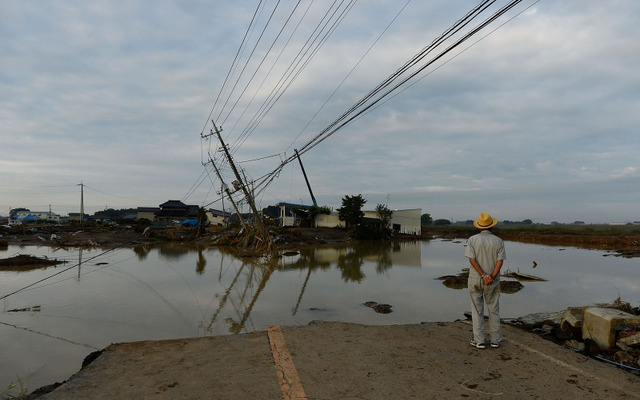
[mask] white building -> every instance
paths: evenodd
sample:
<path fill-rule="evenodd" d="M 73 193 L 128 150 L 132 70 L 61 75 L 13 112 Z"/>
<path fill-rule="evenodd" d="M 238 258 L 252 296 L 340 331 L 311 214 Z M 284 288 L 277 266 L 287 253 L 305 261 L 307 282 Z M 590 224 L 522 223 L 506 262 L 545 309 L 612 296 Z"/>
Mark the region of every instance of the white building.
<path fill-rule="evenodd" d="M 33 221 L 53 221 L 57 223 L 60 222 L 60 215 L 54 213 L 49 211 L 19 211 L 12 216 L 11 217 L 15 220 L 22 222 Z"/>
<path fill-rule="evenodd" d="M 396 233 L 419 235 L 421 234 L 421 209 L 409 209 L 405 210 L 393 210 L 390 224 L 390 228 Z M 344 221 L 339 221 L 338 212 L 334 212 L 328 215 L 326 214 L 318 214 L 315 221 L 316 227 L 339 228 L 344 228 L 345 224 Z M 367 218 L 378 219 L 379 217 L 377 211 L 364 211 L 364 217 Z"/>

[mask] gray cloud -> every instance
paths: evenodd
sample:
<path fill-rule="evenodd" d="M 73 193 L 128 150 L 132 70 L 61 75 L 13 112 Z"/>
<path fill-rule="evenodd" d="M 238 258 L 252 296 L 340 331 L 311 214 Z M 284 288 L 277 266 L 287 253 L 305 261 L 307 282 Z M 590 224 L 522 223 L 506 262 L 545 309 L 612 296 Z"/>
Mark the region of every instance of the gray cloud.
<path fill-rule="evenodd" d="M 423 79 L 326 140 L 302 157 L 319 203 L 336 207 L 345 194 L 363 193 L 372 207 L 388 198 L 390 208 L 420 208 L 436 217 L 471 219 L 483 208 L 509 219 L 610 221 L 633 221 L 637 218 L 640 140 L 635 132 L 640 122 L 637 67 L 640 63 L 640 31 L 634 18 L 640 11 L 640 3 L 626 0 L 605 3 L 593 0 L 577 2 L 540 2 L 438 69 L 428 70 Z M 201 145 L 200 134 L 254 10 L 252 4 L 160 1 L 152 7 L 143 2 L 40 3 L 27 1 L 0 5 L 0 51 L 4 56 L 0 75 L 0 135 L 3 145 L 0 211 L 10 206 L 40 207 L 50 204 L 59 212 L 77 211 L 78 183 L 82 180 L 90 187 L 87 208 L 94 211 L 105 206 L 128 207 L 158 204 L 170 198 L 183 198 L 201 174 L 208 144 Z M 267 116 L 234 154 L 239 161 L 280 153 L 279 157 L 241 164 L 254 180 L 275 168 L 280 159 L 290 155 L 473 6 L 475 2 L 412 2 L 314 119 L 310 120 L 403 4 L 390 0 L 357 4 L 320 51 Z M 266 76 L 259 72 L 223 128 L 226 139 L 234 144 L 295 53 L 286 50 L 261 89 L 257 86 Z M 280 201 L 310 201 L 297 163 L 291 163 L 259 198 L 262 207 Z M 204 205 L 217 197 L 208 177 L 187 201 Z M 288 12 L 283 5 L 272 26 L 281 27 Z M 308 20 L 321 16 L 321 4 L 309 9 Z M 278 48 L 266 60 L 262 72 L 273 65 Z M 265 33 L 265 44 L 278 34 L 275 28 Z M 294 37 L 291 50 L 302 45 L 302 36 Z M 266 45 L 257 49 L 255 60 L 263 56 Z M 302 23 L 299 34 L 312 28 Z"/>

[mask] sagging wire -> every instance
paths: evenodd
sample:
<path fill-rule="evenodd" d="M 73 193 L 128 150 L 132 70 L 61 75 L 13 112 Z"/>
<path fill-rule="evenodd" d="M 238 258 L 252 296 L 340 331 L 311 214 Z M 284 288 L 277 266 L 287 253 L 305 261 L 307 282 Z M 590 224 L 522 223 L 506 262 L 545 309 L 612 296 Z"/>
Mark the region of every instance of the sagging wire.
<path fill-rule="evenodd" d="M 97 272 L 103 269 L 110 268 L 115 265 L 123 263 L 128 261 L 136 257 L 136 255 L 131 256 L 131 257 L 112 263 L 84 272 L 81 273 L 80 276 L 85 276 L 91 273 Z M 77 275 L 72 277 L 66 278 L 55 281 L 39 286 L 31 288 L 25 291 L 29 291 L 42 288 L 60 283 L 71 280 L 77 279 Z M 78 266 L 84 266 L 85 263 L 91 259 L 86 260 L 81 262 L 75 265 Z"/>
<path fill-rule="evenodd" d="M 100 350 L 100 348 L 90 345 L 74 341 L 42 332 L 34 330 L 30 328 L 22 327 L 4 322 L 0 321 L 0 324 L 10 327 L 22 330 L 51 338 L 59 340 L 75 345 L 86 347 L 95 350 Z"/>

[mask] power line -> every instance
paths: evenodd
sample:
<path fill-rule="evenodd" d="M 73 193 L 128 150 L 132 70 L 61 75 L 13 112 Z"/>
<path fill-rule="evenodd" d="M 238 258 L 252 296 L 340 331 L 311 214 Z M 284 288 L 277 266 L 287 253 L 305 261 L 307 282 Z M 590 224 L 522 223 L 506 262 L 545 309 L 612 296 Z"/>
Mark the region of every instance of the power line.
<path fill-rule="evenodd" d="M 281 0 L 278 0 L 271 14 L 254 46 L 238 76 L 238 77 L 231 90 L 227 99 L 223 105 L 217 119 L 219 119 L 229 100 L 241 78 L 250 61 L 258 46 L 271 20 Z M 228 112 L 226 117 L 222 120 L 222 124 L 224 124 L 231 113 L 234 107 Z"/>
<path fill-rule="evenodd" d="M 331 5 L 292 61 L 280 78 L 254 116 L 247 125 L 240 136 L 234 143 L 233 148 L 234 153 L 254 131 L 257 127 L 310 62 L 327 39 L 337 26 L 344 18 L 353 5 L 356 0 L 351 0 L 343 10 L 338 14 L 338 18 L 334 18 L 344 2 L 344 0 L 334 9 L 333 6 L 336 2 Z"/>
<path fill-rule="evenodd" d="M 512 0 L 494 10 L 499 0 L 483 0 L 452 25 L 344 112 L 337 118 L 303 145 L 299 147 L 299 154 L 306 153 L 341 129 L 412 85 L 416 83 L 416 77 L 452 51 L 522 2 L 524 0 Z M 356 0 L 351 0 L 347 3 L 343 0 L 338 4 L 334 1 L 300 49 L 269 94 L 233 144 L 231 149 L 234 153 L 240 148 L 305 68 L 354 5 Z M 286 158 L 272 171 L 255 180 L 255 187 L 258 195 L 277 177 L 286 164 L 295 159 L 295 154 Z M 287 149 L 291 147 L 345 81 L 343 80 L 303 129 L 293 140 Z M 470 23 L 486 14 L 490 15 L 474 27 L 470 27 Z M 248 88 L 248 83 L 234 104 L 234 108 Z M 309 9 L 308 7 L 294 30 L 301 24 Z M 255 93 L 249 104 L 242 114 L 241 119 L 255 97 Z M 357 66 L 361 59 L 344 79 L 346 80 Z M 376 40 L 362 57 L 367 54 L 375 44 Z M 250 160 L 260 160 L 272 156 L 267 156 Z M 284 26 L 278 34 L 276 41 L 283 32 Z M 290 13 L 287 23 L 294 14 Z M 257 42 L 253 48 L 252 55 L 257 46 Z M 273 49 L 274 41 L 268 51 Z M 259 66 L 263 65 L 266 55 Z M 439 48 L 445 48 L 436 54 Z M 293 37 L 293 32 L 286 43 Z M 398 13 L 407 6 L 408 2 Z M 237 126 L 239 119 L 233 126 Z M 256 71 L 250 81 L 255 77 Z"/>
<path fill-rule="evenodd" d="M 407 0 L 403 7 L 400 9 L 394 17 L 362 56 L 340 83 L 330 95 L 316 112 L 305 126 L 292 141 L 285 151 L 285 153 L 293 146 L 295 142 L 302 134 L 311 123 L 333 97 L 351 75 L 387 31 L 390 27 L 404 10 L 411 1 L 412 0 Z"/>
<path fill-rule="evenodd" d="M 237 51 L 233 61 L 226 76 L 222 86 L 218 94 L 210 112 L 206 120 L 202 130 L 201 135 L 203 134 L 210 120 L 217 105 L 219 99 L 224 89 L 238 58 L 239 55 L 244 46 L 245 41 L 252 27 L 259 10 L 263 0 L 260 0 L 249 25 L 246 30 L 240 46 Z"/>
<path fill-rule="evenodd" d="M 456 40 L 443 51 L 422 65 L 418 66 L 416 70 L 403 77 L 405 73 L 415 66 L 437 47 L 444 43 L 452 37 L 494 4 L 496 0 L 482 2 L 463 17 L 405 64 L 366 95 L 307 143 L 299 151 L 300 155 L 307 152 L 364 113 L 376 104 L 416 76 L 458 46 L 480 31 L 521 2 L 523 0 L 515 0 L 511 1 L 466 33 Z M 285 160 L 274 170 L 259 181 L 256 186 L 261 191 L 269 185 L 284 166 L 296 158 L 291 156 Z M 401 79 L 399 83 L 392 85 L 397 79 Z M 390 88 L 383 92 L 388 86 Z"/>

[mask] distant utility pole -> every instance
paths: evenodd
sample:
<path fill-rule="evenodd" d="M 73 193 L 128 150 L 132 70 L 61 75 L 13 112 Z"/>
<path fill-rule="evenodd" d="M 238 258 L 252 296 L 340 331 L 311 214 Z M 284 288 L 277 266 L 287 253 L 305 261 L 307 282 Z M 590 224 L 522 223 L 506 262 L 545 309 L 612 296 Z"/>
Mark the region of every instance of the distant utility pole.
<path fill-rule="evenodd" d="M 83 191 L 84 185 L 82 179 L 80 184 L 77 185 L 81 187 L 81 196 L 80 215 L 80 223 L 83 224 L 84 220 L 84 208 Z"/>

